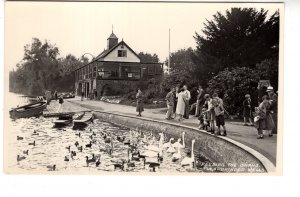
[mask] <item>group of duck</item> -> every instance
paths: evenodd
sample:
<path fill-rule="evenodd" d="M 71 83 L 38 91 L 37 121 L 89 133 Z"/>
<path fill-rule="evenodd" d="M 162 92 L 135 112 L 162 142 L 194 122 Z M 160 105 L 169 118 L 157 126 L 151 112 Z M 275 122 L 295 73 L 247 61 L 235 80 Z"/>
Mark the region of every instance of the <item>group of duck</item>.
<path fill-rule="evenodd" d="M 29 150 L 27 149 L 28 150 L 23 150 L 23 155 L 18 154 L 17 157 L 17 162 L 19 162 L 27 158 L 25 157 L 29 155 Z M 28 145 L 29 146 L 36 146 L 36 142 L 34 140 L 33 142 L 29 142 Z M 17 140 L 20 141 L 20 140 L 24 140 L 24 137 L 18 136 L 17 135 Z M 39 134 L 35 129 L 32 134 L 33 135 L 39 135 Z"/>
<path fill-rule="evenodd" d="M 183 149 L 186 147 L 185 142 L 185 135 L 184 131 L 179 139 L 170 138 L 166 143 L 166 135 L 163 133 L 159 133 L 159 140 L 152 133 L 147 136 L 141 131 L 130 130 L 127 136 L 123 134 L 107 131 L 109 130 L 104 129 L 95 133 L 94 128 L 88 128 L 85 132 L 83 136 L 80 131 L 74 133 L 78 138 L 73 144 L 66 147 L 68 154 L 64 156 L 64 162 L 70 162 L 80 155 L 84 149 L 91 153 L 91 156 L 85 155 L 85 162 L 87 167 L 94 166 L 99 167 L 101 163 L 101 155 L 104 155 L 110 158 L 110 162 L 113 170 L 121 169 L 122 171 L 132 169 L 137 165 L 141 164 L 148 167 L 151 171 L 155 172 L 157 168 L 159 168 L 164 159 L 171 159 L 172 162 L 176 162 L 182 166 L 188 166 L 192 168 L 195 166 L 194 148 L 195 140 L 191 140 L 191 149 L 190 154 L 186 156 L 183 153 Z M 120 152 L 125 150 L 127 157 L 123 155 L 121 159 L 114 156 L 114 152 Z M 17 157 L 17 162 L 27 158 L 24 155 L 28 155 L 28 150 L 23 151 L 23 156 L 19 155 Z M 56 171 L 56 164 L 47 166 L 48 170 L 52 171 Z M 86 140 L 81 140 L 81 145 L 79 142 L 84 136 L 88 136 L 88 144 Z M 100 154 L 93 153 L 93 151 L 99 149 Z M 35 141 L 27 145 L 36 146 Z M 23 137 L 17 136 L 17 140 L 23 140 Z M 38 135 L 38 131 L 34 131 L 32 135 Z"/>

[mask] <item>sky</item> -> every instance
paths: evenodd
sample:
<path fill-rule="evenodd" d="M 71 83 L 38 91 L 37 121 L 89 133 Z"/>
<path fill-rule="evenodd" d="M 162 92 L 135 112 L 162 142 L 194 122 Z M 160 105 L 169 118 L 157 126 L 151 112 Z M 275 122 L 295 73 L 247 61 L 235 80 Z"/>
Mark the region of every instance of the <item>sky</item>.
<path fill-rule="evenodd" d="M 61 57 L 72 54 L 79 58 L 82 54 L 89 53 L 96 56 L 102 52 L 107 46 L 107 39 L 113 30 L 120 42 L 122 39 L 136 52 L 156 53 L 162 63 L 168 58 L 169 28 L 170 30 L 170 49 L 171 53 L 183 48 L 196 47 L 194 36 L 196 32 L 200 33 L 204 26 L 206 19 L 211 20 L 213 15 L 218 11 L 224 13 L 226 9 L 234 7 L 254 7 L 258 9 L 265 8 L 271 15 L 278 8 L 278 4 L 257 4 L 203 3 L 119 3 L 115 2 L 111 3 L 97 2 L 50 2 L 5 2 L 5 65 L 8 70 L 15 68 L 16 64 L 22 60 L 24 53 L 24 46 L 31 43 L 33 37 L 39 38 L 42 42 L 46 40 L 55 45 L 59 48 Z M 92 56 L 86 55 L 85 57 L 89 58 Z"/>

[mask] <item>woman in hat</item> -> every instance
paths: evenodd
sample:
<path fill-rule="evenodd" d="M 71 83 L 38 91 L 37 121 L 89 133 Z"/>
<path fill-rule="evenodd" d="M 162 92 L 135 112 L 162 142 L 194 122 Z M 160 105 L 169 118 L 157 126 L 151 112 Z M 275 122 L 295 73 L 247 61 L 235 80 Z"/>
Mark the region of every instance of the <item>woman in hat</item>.
<path fill-rule="evenodd" d="M 258 133 L 257 139 L 264 139 L 263 130 L 273 131 L 272 130 L 274 127 L 274 122 L 271 115 L 269 111 L 270 107 L 269 97 L 266 95 L 262 97 L 262 101 L 263 100 L 260 104 L 258 108 L 256 108 L 256 116 L 254 120 Z M 272 136 L 270 132 L 269 134 L 270 138 Z"/>
<path fill-rule="evenodd" d="M 139 88 L 138 91 L 136 95 L 137 102 L 136 111 L 137 113 L 138 111 L 138 115 L 136 116 L 141 116 L 141 114 L 144 110 L 143 106 L 143 102 L 144 96 L 141 90 Z"/>
<path fill-rule="evenodd" d="M 247 123 L 247 121 L 248 119 L 251 126 L 253 125 L 253 124 L 251 120 L 251 101 L 250 94 L 246 94 L 245 96 L 245 100 L 243 102 L 243 112 L 244 122 L 244 126 L 250 126 Z"/>

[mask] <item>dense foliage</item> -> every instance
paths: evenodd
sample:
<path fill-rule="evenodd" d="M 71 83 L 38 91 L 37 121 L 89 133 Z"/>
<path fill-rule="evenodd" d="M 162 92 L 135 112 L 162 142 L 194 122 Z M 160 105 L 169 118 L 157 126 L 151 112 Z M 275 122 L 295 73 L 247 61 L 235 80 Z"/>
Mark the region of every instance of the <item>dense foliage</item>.
<path fill-rule="evenodd" d="M 9 87 L 12 92 L 35 96 L 38 95 L 44 95 L 45 90 L 56 91 L 74 91 L 74 76 L 73 69 L 83 64 L 80 60 L 71 55 L 64 58 L 59 58 L 59 50 L 56 46 L 51 44 L 46 40 L 43 44 L 38 38 L 33 38 L 33 41 L 31 45 L 26 45 L 24 48 L 24 57 L 22 61 L 17 65 L 17 69 L 9 73 L 10 82 Z"/>

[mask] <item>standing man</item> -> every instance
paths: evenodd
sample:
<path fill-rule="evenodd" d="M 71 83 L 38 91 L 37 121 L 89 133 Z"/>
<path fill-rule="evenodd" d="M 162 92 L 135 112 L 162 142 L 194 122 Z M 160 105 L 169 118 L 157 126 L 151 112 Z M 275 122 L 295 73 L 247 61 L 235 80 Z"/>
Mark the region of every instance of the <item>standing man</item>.
<path fill-rule="evenodd" d="M 81 94 L 81 101 L 83 101 L 84 97 L 84 91 L 82 91 Z"/>
<path fill-rule="evenodd" d="M 189 100 L 191 99 L 191 95 L 189 89 L 188 91 L 187 85 L 185 85 L 183 86 L 185 98 L 185 106 L 184 117 L 185 119 L 189 119 L 189 110 L 190 112 Z"/>
<path fill-rule="evenodd" d="M 173 118 L 173 116 L 174 110 L 173 112 L 174 106 L 174 96 L 175 88 L 171 88 L 166 96 L 167 106 L 168 109 L 166 115 L 166 119 L 169 120 Z"/>
<path fill-rule="evenodd" d="M 55 89 L 54 95 L 56 102 L 58 98 L 58 96 L 57 89 L 56 91 Z"/>
<path fill-rule="evenodd" d="M 278 115 L 277 117 L 278 109 L 278 97 L 274 91 L 273 87 L 271 86 L 270 85 L 267 89 L 267 94 L 268 92 L 270 106 L 269 110 L 274 122 L 275 126 L 270 135 L 275 134 L 277 134 L 277 119 Z"/>
<path fill-rule="evenodd" d="M 203 100 L 204 102 L 204 90 L 203 90 L 201 85 L 199 85 L 197 92 L 198 93 L 197 98 L 196 108 L 195 113 L 195 117 L 198 117 L 199 116 L 199 112 L 202 112 L 202 107 L 204 103 Z"/>

